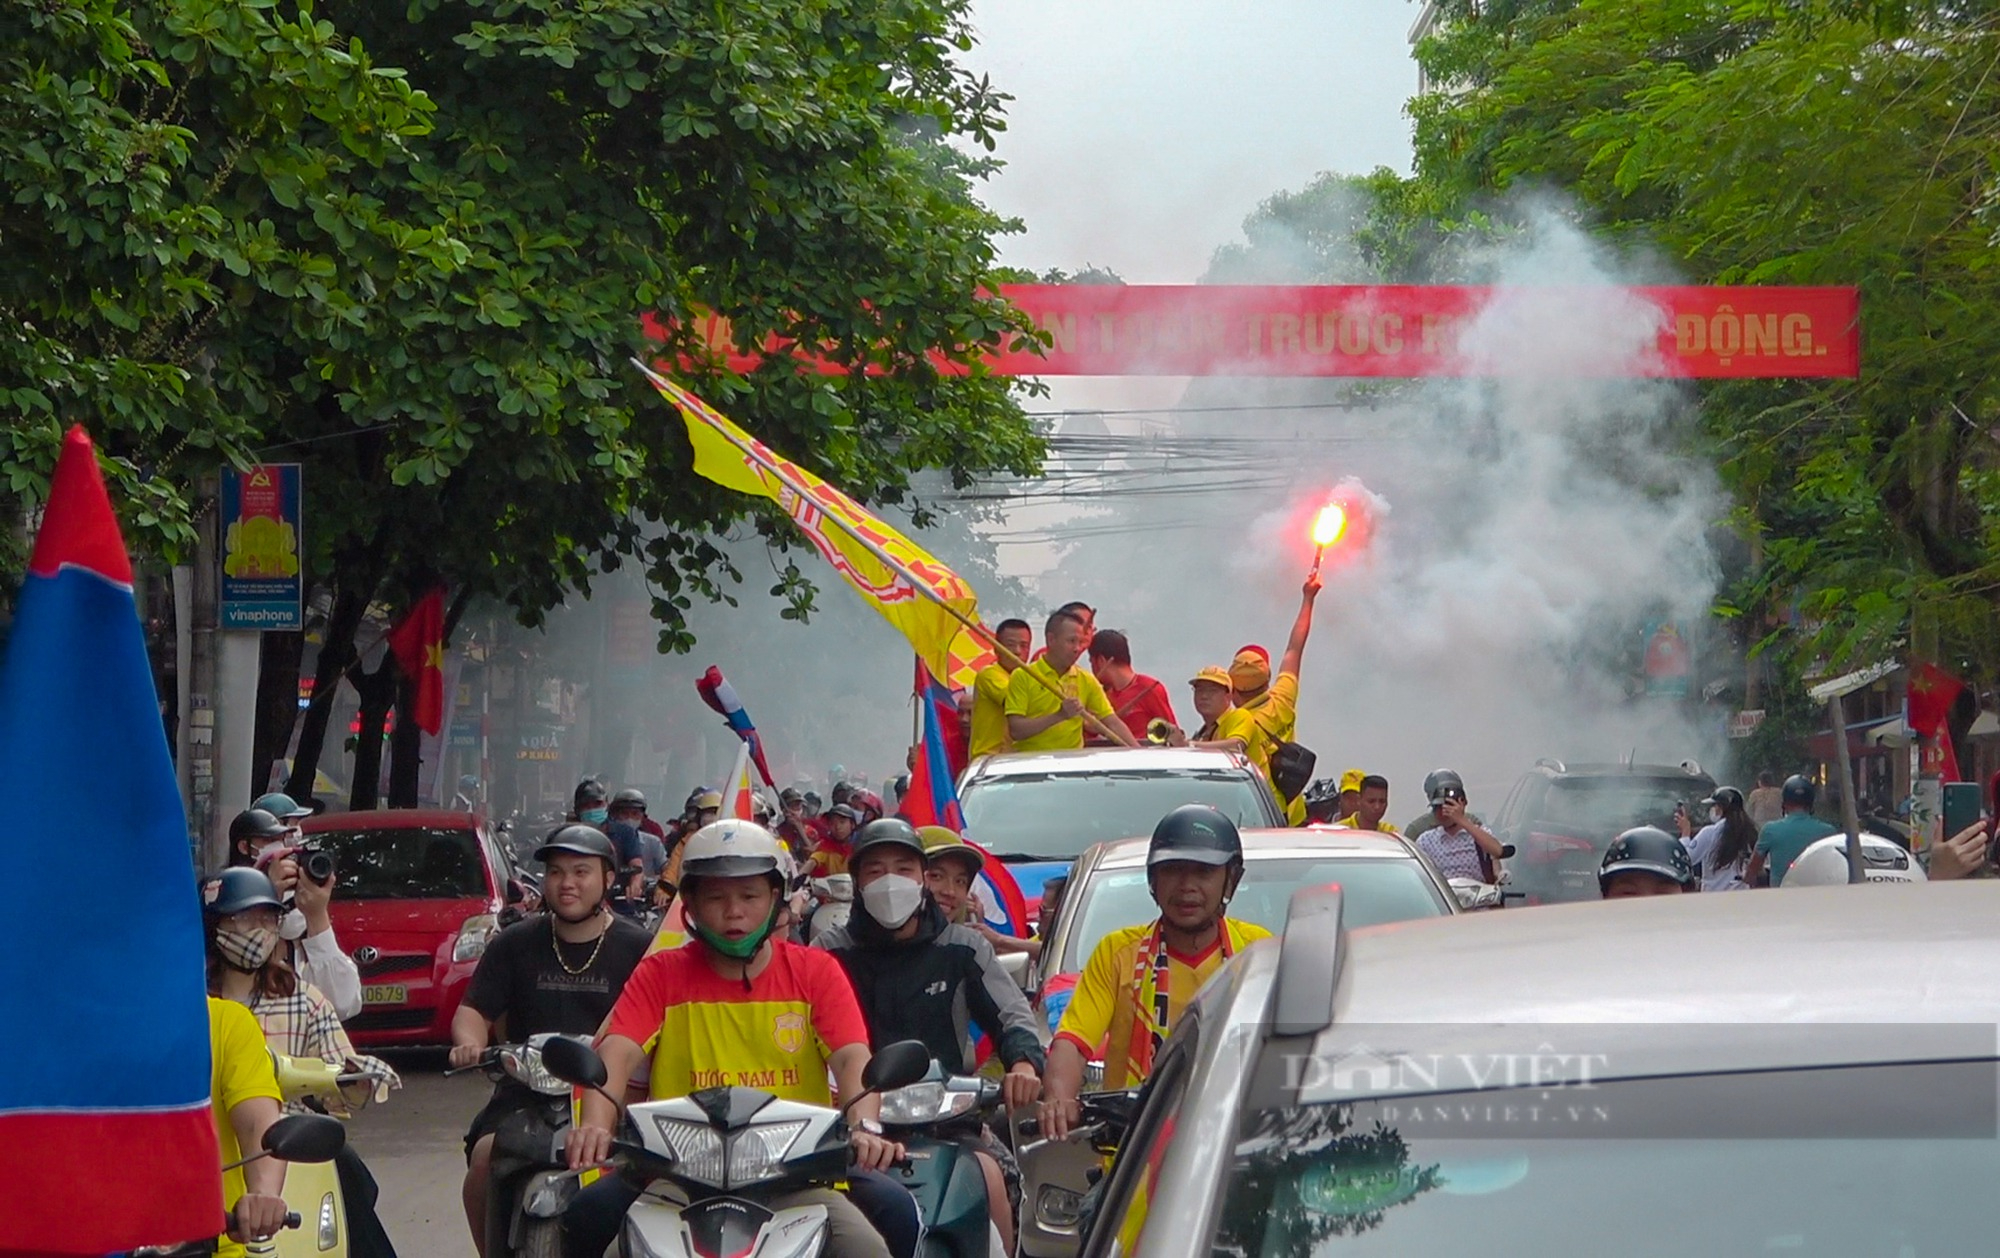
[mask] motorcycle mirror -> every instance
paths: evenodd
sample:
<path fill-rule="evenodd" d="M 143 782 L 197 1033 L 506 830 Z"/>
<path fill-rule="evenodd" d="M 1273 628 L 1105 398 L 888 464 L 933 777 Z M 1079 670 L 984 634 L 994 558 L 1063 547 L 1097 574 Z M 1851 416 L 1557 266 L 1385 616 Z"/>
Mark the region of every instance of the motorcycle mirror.
<path fill-rule="evenodd" d="M 339 1120 L 323 1115 L 299 1114 L 281 1117 L 266 1130 L 261 1143 L 264 1152 L 283 1161 L 295 1163 L 324 1163 L 332 1161 L 346 1144 L 344 1126 Z"/>
<path fill-rule="evenodd" d="M 904 1087 L 923 1080 L 930 1070 L 931 1056 L 929 1049 L 919 1040 L 905 1040 L 889 1044 L 871 1057 L 864 1070 L 863 1083 L 872 1092 Z"/>
<path fill-rule="evenodd" d="M 554 1036 L 542 1044 L 541 1055 L 543 1067 L 560 1080 L 575 1085 L 601 1089 L 607 1081 L 608 1075 L 604 1062 L 588 1043 L 566 1036 Z"/>
<path fill-rule="evenodd" d="M 509 879 L 507 884 L 506 897 L 509 904 L 521 904 L 525 898 L 525 894 L 519 881 L 515 879 Z"/>
<path fill-rule="evenodd" d="M 1516 848 L 1514 844 L 1510 843 L 1502 844 L 1501 859 L 1512 858 L 1516 853 Z"/>

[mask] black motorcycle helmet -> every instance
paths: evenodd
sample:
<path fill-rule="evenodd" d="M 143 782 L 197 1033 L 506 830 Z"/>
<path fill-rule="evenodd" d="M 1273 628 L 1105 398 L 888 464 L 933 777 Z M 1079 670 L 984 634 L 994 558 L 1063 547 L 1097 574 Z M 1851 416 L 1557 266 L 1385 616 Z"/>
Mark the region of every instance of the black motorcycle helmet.
<path fill-rule="evenodd" d="M 1811 809 L 1816 800 L 1817 788 L 1811 780 L 1803 775 L 1795 774 L 1785 779 L 1781 789 L 1781 801 L 1783 806 Z"/>
<path fill-rule="evenodd" d="M 925 851 L 921 837 L 909 822 L 899 817 L 884 817 L 869 822 L 854 836 L 849 860 L 851 869 L 859 862 L 864 852 L 872 848 L 884 846 L 899 846 L 909 849 L 922 859 Z"/>
<path fill-rule="evenodd" d="M 239 813 L 232 819 L 229 829 L 229 839 L 232 853 L 238 852 L 241 844 L 256 844 L 286 837 L 290 832 L 290 827 L 271 813 L 257 808 L 250 808 Z"/>
<path fill-rule="evenodd" d="M 1314 779 L 1307 787 L 1303 795 L 1308 821 L 1327 822 L 1335 820 L 1339 801 L 1338 780 L 1330 778 Z"/>
<path fill-rule="evenodd" d="M 1732 786 L 1719 786 L 1704 803 L 1727 811 L 1740 810 L 1745 807 L 1745 798 L 1741 791 Z"/>
<path fill-rule="evenodd" d="M 1270 756 L 1269 771 L 1271 783 L 1284 800 L 1294 799 L 1306 786 L 1317 763 L 1316 753 L 1298 743 L 1288 742 L 1279 746 Z"/>
<path fill-rule="evenodd" d="M 850 797 L 856 788 L 847 781 L 843 780 L 835 783 L 830 792 L 830 799 L 833 805 L 843 805 L 848 803 Z"/>
<path fill-rule="evenodd" d="M 1424 783 L 1424 791 L 1428 803 L 1434 806 L 1449 799 L 1464 801 L 1467 797 L 1463 780 L 1456 771 L 1441 768 L 1428 775 Z"/>
<path fill-rule="evenodd" d="M 1642 826 L 1624 831 L 1609 845 L 1599 871 L 1600 894 L 1606 892 L 1611 877 L 1622 872 L 1646 872 L 1670 879 L 1685 888 L 1694 885 L 1694 869 L 1683 844 L 1678 838 L 1656 827 Z"/>
<path fill-rule="evenodd" d="M 594 827 L 578 823 L 565 825 L 552 832 L 534 854 L 535 861 L 546 863 L 549 857 L 556 854 L 572 854 L 598 857 L 605 863 L 608 874 L 615 875 L 617 867 L 616 849 L 607 835 Z"/>
<path fill-rule="evenodd" d="M 587 807 L 601 806 L 608 803 L 609 793 L 606 787 L 594 778 L 586 778 L 576 786 L 573 796 L 573 811 L 580 813 Z"/>
<path fill-rule="evenodd" d="M 620 790 L 611 797 L 609 807 L 614 808 L 632 808 L 644 813 L 648 807 L 647 799 L 643 792 L 635 788 L 628 787 Z"/>
<path fill-rule="evenodd" d="M 1188 861 L 1213 866 L 1242 865 L 1242 841 L 1236 825 L 1222 812 L 1210 805 L 1190 804 L 1175 808 L 1157 824 L 1148 846 L 1147 867 L 1171 861 Z"/>
<path fill-rule="evenodd" d="M 211 922 L 256 908 L 270 908 L 281 913 L 285 910 L 273 884 L 264 872 L 250 867 L 231 867 L 201 882 L 200 893 L 204 918 Z"/>

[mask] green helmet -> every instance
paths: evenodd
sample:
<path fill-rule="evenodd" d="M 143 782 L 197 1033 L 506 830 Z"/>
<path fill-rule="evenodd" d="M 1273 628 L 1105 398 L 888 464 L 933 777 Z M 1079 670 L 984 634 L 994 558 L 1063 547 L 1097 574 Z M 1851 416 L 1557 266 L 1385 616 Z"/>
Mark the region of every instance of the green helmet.
<path fill-rule="evenodd" d="M 288 795 L 281 792 L 271 792 L 258 798 L 250 807 L 267 812 L 281 820 L 293 821 L 313 815 L 313 810 L 299 804 Z"/>

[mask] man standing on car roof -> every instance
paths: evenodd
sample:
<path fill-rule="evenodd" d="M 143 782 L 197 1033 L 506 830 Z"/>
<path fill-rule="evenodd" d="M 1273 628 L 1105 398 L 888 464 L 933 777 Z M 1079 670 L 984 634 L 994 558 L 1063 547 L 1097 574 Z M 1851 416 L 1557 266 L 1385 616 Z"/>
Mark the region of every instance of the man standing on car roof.
<path fill-rule="evenodd" d="M 489 1044 L 495 1027 L 504 1017 L 508 1037 L 518 1043 L 543 1032 L 591 1036 L 611 1011 L 628 978 L 652 942 L 652 935 L 634 922 L 610 912 L 607 900 L 618 870 L 616 852 L 606 835 L 581 823 L 557 829 L 534 854 L 544 864 L 543 911 L 502 930 L 490 941 L 452 1022 L 451 1066 L 460 1068 L 477 1063 Z M 477 1254 L 486 1254 L 487 1191 L 494 1134 L 510 1115 L 537 1103 L 535 1094 L 523 1084 L 504 1079 L 472 1123 L 465 1137 L 467 1169 L 462 1188 L 463 1204 Z"/>
<path fill-rule="evenodd" d="M 1026 621 L 1010 618 L 1001 622 L 995 631 L 995 639 L 1015 658 L 1012 665 L 1003 655 L 975 676 L 968 748 L 969 759 L 1014 750 L 1005 709 L 1010 680 L 1017 665 L 1025 665 L 1032 650 L 1032 629 Z"/>
<path fill-rule="evenodd" d="M 1746 879 L 1752 887 L 1761 886 L 1761 876 L 1768 871 L 1770 887 L 1780 886 L 1793 861 L 1813 842 L 1838 832 L 1836 828 L 1812 815 L 1817 790 L 1811 780 L 1800 774 L 1786 779 L 1782 787 L 1782 816 L 1761 828 Z"/>
<path fill-rule="evenodd" d="M 1272 782 L 1272 757 L 1281 745 L 1292 741 L 1295 736 L 1301 660 L 1311 631 L 1314 602 L 1323 585 L 1317 572 L 1305 579 L 1302 601 L 1274 679 L 1268 650 L 1254 643 L 1240 649 L 1229 668 L 1235 707 L 1218 721 L 1218 738 L 1243 740 L 1249 760 Z M 1306 808 L 1301 794 L 1283 799 L 1291 825 L 1304 824 Z"/>
<path fill-rule="evenodd" d="M 1059 610 L 1051 615 L 1045 627 L 1047 647 L 1043 655 L 1010 677 L 1005 714 L 1016 752 L 1080 749 L 1084 744 L 1083 713 L 1088 712 L 1103 721 L 1113 735 L 1122 735 L 1126 746 L 1135 743 L 1112 719 L 1113 711 L 1097 678 L 1077 665 L 1087 646 L 1084 623 L 1074 613 Z"/>
<path fill-rule="evenodd" d="M 1103 1049 L 1104 1087 L 1113 1090 L 1136 1086 L 1150 1076 L 1157 1052 L 1174 1024 L 1204 982 L 1232 956 L 1270 931 L 1224 915 L 1243 873 L 1242 844 L 1236 825 L 1218 810 L 1208 805 L 1182 805 L 1162 819 L 1152 835 L 1147 854 L 1147 883 L 1161 914 L 1155 922 L 1113 931 L 1091 952 L 1050 1047 L 1040 1119 L 1044 1135 L 1062 1141 L 1076 1120 L 1086 1064 Z"/>

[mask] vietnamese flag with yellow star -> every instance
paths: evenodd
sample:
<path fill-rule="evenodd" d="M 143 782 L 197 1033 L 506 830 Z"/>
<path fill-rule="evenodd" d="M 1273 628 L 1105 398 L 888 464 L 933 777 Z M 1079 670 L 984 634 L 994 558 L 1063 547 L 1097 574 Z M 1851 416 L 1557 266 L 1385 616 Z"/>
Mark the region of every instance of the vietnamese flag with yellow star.
<path fill-rule="evenodd" d="M 406 676 L 411 680 L 414 694 L 413 710 L 407 714 L 425 733 L 435 735 L 441 728 L 444 710 L 443 652 L 444 648 L 444 590 L 440 585 L 420 599 L 388 633 L 387 642 Z"/>

